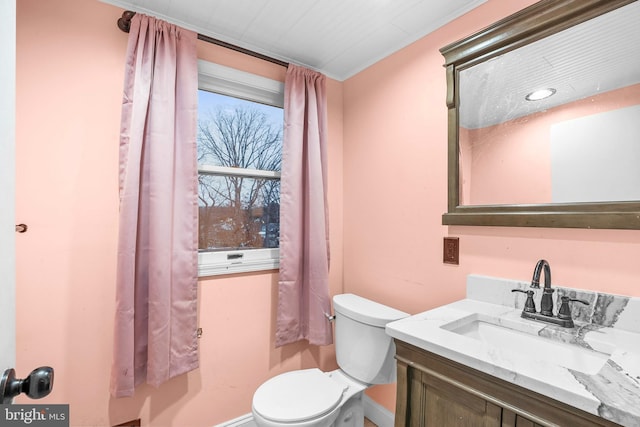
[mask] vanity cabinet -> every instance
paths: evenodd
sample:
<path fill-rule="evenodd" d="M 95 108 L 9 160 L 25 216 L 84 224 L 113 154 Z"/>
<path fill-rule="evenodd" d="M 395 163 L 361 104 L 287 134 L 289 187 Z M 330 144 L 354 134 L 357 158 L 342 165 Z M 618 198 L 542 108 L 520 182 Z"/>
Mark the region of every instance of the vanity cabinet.
<path fill-rule="evenodd" d="M 562 427 L 619 426 L 616 424 L 568 405 L 411 345 L 396 339 L 397 379 L 397 399 L 395 421 L 395 427 L 447 427 L 454 426 L 477 427 L 515 427 L 562 426 Z"/>

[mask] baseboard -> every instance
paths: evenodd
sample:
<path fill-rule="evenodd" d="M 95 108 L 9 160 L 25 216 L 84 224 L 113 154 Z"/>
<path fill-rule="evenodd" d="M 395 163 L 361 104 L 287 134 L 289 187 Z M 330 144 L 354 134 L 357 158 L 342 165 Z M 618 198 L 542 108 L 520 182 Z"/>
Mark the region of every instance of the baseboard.
<path fill-rule="evenodd" d="M 376 402 L 365 394 L 363 397 L 364 410 L 365 416 L 379 427 L 394 427 L 395 415 L 384 407 Z"/>
<path fill-rule="evenodd" d="M 234 419 L 215 426 L 213 427 L 256 427 L 252 414 L 249 413 Z"/>

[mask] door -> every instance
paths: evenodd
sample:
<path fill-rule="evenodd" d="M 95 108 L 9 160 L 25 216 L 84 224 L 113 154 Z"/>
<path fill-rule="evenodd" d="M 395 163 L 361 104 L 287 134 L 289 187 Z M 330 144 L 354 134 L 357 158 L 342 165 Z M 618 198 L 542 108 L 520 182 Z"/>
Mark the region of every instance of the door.
<path fill-rule="evenodd" d="M 15 214 L 15 60 L 16 45 L 15 41 L 16 15 L 16 0 L 1 0 L 0 5 L 0 95 L 0 153 L 0 375 L 8 368 L 14 367 L 15 363 Z"/>

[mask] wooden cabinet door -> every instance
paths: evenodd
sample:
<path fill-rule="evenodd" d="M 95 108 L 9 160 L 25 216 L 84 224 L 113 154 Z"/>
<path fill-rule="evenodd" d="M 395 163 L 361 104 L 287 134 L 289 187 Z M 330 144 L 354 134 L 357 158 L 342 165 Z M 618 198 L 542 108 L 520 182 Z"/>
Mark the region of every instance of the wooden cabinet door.
<path fill-rule="evenodd" d="M 440 427 L 445 426 L 468 427 L 500 427 L 502 408 L 464 390 L 453 386 L 422 372 L 425 398 L 424 427 Z"/>
<path fill-rule="evenodd" d="M 406 378 L 408 404 L 396 413 L 396 426 L 415 427 L 501 427 L 501 408 L 474 395 L 419 370 L 403 366 L 402 373 Z"/>
<path fill-rule="evenodd" d="M 528 419 L 505 408 L 503 408 L 502 413 L 502 427 L 545 427 Z"/>

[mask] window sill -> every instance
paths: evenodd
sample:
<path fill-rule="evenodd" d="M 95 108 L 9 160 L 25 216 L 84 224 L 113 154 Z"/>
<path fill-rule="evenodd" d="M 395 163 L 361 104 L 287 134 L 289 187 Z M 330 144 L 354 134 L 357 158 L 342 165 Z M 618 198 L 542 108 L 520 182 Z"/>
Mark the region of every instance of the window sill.
<path fill-rule="evenodd" d="M 262 271 L 275 270 L 279 269 L 279 249 L 260 249 L 258 250 L 219 252 L 200 252 L 198 255 L 198 277 L 201 278 L 222 275 L 255 272 Z M 242 258 L 228 259 L 231 254 L 237 255 L 241 254 Z"/>

